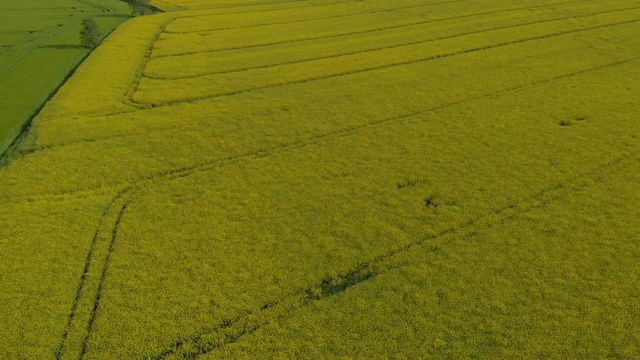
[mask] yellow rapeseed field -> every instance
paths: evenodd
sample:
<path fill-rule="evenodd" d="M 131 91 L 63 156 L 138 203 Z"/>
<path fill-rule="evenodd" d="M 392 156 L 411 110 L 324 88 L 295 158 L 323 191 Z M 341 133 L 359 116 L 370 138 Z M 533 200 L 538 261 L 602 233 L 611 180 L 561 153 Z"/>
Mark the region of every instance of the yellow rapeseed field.
<path fill-rule="evenodd" d="M 151 2 L 166 12 L 129 20 L 96 49 L 34 121 L 32 129 L 0 169 L 0 321 L 0 358 L 76 359 L 437 358 L 520 359 L 524 358 L 639 359 L 640 347 L 640 0 L 535 1 L 397 0 L 342 1 L 164 0 Z"/>

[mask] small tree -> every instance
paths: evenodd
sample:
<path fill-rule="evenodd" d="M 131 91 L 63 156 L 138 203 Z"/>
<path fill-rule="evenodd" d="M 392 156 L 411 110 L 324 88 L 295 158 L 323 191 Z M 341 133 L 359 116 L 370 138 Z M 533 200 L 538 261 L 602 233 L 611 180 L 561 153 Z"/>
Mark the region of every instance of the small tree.
<path fill-rule="evenodd" d="M 151 12 L 151 8 L 149 2 L 149 0 L 125 0 L 129 5 L 131 9 L 132 15 L 136 16 L 145 15 Z"/>
<path fill-rule="evenodd" d="M 80 35 L 81 35 L 81 44 L 85 47 L 92 49 L 96 47 L 100 42 L 101 38 L 101 34 L 99 28 L 97 24 L 94 20 L 90 19 L 83 19 L 82 22 L 82 27 Z"/>

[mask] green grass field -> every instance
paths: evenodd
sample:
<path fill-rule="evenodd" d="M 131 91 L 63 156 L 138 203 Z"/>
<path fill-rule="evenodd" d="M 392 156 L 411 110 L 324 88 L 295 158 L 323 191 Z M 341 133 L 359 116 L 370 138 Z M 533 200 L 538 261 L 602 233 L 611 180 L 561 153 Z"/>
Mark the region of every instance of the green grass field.
<path fill-rule="evenodd" d="M 87 54 L 88 50 L 80 46 L 79 36 L 81 19 L 88 18 L 96 20 L 103 34 L 107 34 L 128 18 L 129 10 L 127 4 L 116 0 L 34 0 L 25 1 L 0 0 L 0 154 L 4 152 L 22 130 L 28 120 L 32 117 L 67 76 Z"/>
<path fill-rule="evenodd" d="M 640 359 L 640 122 L 640 0 L 532 1 L 483 0 L 255 1 L 164 0 L 151 2 L 167 12 L 126 21 L 89 56 L 34 120 L 31 130 L 0 172 L 0 322 L 0 357 L 75 359 L 296 359 L 416 359 Z"/>

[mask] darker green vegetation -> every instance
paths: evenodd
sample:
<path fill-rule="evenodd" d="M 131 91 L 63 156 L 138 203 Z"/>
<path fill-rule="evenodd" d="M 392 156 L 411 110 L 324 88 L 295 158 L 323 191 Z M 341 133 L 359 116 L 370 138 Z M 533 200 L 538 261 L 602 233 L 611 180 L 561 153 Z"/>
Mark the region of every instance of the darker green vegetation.
<path fill-rule="evenodd" d="M 6 161 L 9 157 L 9 147 L 16 145 L 29 128 L 30 121 L 39 111 L 45 103 L 87 55 L 92 45 L 82 43 L 83 19 L 91 18 L 96 23 L 102 35 L 96 39 L 102 39 L 128 18 L 130 10 L 127 4 L 119 0 L 70 1 L 66 0 L 36 0 L 24 1 L 0 0 L 0 155 Z"/>
<path fill-rule="evenodd" d="M 431 195 L 424 199 L 425 206 L 428 208 L 437 207 L 438 205 L 438 203 L 436 203 L 435 195 Z"/>
<path fill-rule="evenodd" d="M 128 3 L 132 13 L 132 15 L 137 16 L 145 15 L 153 12 L 154 8 L 149 4 L 149 0 L 123 0 L 127 3 Z"/>
<path fill-rule="evenodd" d="M 92 49 L 96 47 L 100 43 L 102 35 L 97 24 L 94 20 L 90 19 L 82 19 L 81 38 L 81 43 L 84 47 Z"/>
<path fill-rule="evenodd" d="M 344 291 L 348 288 L 357 284 L 365 281 L 375 276 L 374 272 L 365 271 L 358 269 L 341 276 L 336 279 L 324 280 L 320 286 L 321 290 L 321 295 L 318 299 L 325 297 L 331 296 Z"/>

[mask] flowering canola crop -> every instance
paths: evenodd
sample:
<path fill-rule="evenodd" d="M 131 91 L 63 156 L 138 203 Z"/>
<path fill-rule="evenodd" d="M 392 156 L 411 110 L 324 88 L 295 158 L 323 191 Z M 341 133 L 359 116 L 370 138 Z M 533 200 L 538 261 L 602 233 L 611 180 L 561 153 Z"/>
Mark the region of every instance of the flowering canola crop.
<path fill-rule="evenodd" d="M 34 121 L 33 128 L 0 172 L 0 245 L 0 314 L 7 326 L 0 330 L 0 353 L 3 357 L 78 358 L 424 358 L 634 358 L 640 351 L 640 244 L 640 128 L 637 119 L 640 114 L 640 1 L 539 1 L 520 5 L 510 1 L 246 1 L 164 0 L 153 3 L 167 12 L 136 18 L 124 24 L 91 55 Z"/>

